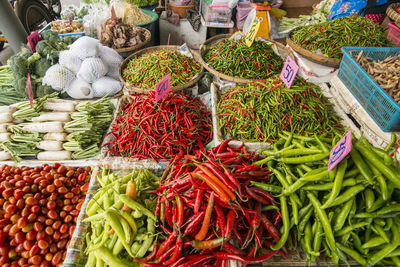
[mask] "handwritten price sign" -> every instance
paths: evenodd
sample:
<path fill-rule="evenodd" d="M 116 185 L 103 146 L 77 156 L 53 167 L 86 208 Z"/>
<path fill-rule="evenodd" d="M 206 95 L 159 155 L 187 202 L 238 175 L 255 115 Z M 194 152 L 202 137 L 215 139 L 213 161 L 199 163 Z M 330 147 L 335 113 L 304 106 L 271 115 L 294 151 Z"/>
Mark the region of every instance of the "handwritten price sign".
<path fill-rule="evenodd" d="M 114 7 L 113 5 L 111 8 L 111 17 L 115 23 L 117 22 L 117 18 Z"/>
<path fill-rule="evenodd" d="M 252 23 L 249 30 L 248 31 L 246 35 L 245 40 L 247 46 L 250 47 L 254 41 L 254 40 L 259 29 L 262 18 L 258 19 L 256 17 Z"/>
<path fill-rule="evenodd" d="M 69 25 L 72 25 L 73 19 L 73 15 L 71 12 L 68 17 Z"/>
<path fill-rule="evenodd" d="M 328 166 L 328 171 L 332 170 L 332 169 L 344 159 L 351 150 L 352 146 L 352 131 L 350 130 L 336 145 L 331 151 Z"/>
<path fill-rule="evenodd" d="M 284 66 L 281 73 L 280 77 L 287 87 L 290 88 L 296 76 L 299 69 L 299 67 L 293 59 L 289 56 L 288 56 Z"/>
<path fill-rule="evenodd" d="M 39 41 L 40 41 L 40 37 L 38 31 L 34 31 L 36 32 L 31 33 L 27 38 L 32 53 L 35 53 L 36 51 L 36 46 Z"/>
<path fill-rule="evenodd" d="M 156 93 L 155 98 L 157 102 L 158 102 L 164 98 L 171 90 L 171 73 L 169 73 L 166 77 L 161 80 L 155 87 Z"/>

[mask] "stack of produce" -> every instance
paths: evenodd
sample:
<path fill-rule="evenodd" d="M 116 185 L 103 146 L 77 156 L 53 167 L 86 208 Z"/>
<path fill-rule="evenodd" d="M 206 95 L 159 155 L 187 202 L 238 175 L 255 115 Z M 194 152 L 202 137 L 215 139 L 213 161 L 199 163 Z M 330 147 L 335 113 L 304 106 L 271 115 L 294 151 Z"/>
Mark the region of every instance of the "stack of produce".
<path fill-rule="evenodd" d="M 77 21 L 72 21 L 71 25 L 69 22 L 70 21 L 54 21 L 50 23 L 51 29 L 53 31 L 57 32 L 58 34 L 73 33 L 77 33 L 84 32 L 83 22 Z"/>
<path fill-rule="evenodd" d="M 283 232 L 282 236 L 286 237 L 290 230 L 302 248 L 309 262 L 314 262 L 318 256 L 329 257 L 336 266 L 340 260 L 346 261 L 348 256 L 364 266 L 373 266 L 377 264 L 388 266 L 399 266 L 400 234 L 400 166 L 398 162 L 390 157 L 389 151 L 395 140 L 384 150 L 371 146 L 365 138 L 353 139 L 351 151 L 335 168 L 328 172 L 327 164 L 331 148 L 338 142 L 339 138 L 330 138 L 316 135 L 308 137 L 286 133 L 272 148 L 262 152 L 267 158 L 255 163 L 259 165 L 268 164 L 268 169 L 274 173 L 271 179 L 276 185 L 261 184 L 253 183 L 261 188 L 280 195 L 280 203 L 282 212 Z M 292 239 L 287 239 L 290 244 Z"/>
<path fill-rule="evenodd" d="M 99 153 L 99 148 L 104 134 L 112 121 L 114 106 L 108 98 L 104 98 L 94 102 L 82 102 L 75 106 L 76 102 L 50 98 L 58 95 L 55 93 L 42 98 L 33 100 L 32 109 L 29 101 L 21 102 L 14 106 L 5 106 L 0 109 L 2 113 L 2 118 L 0 118 L 0 147 L 3 151 L 0 154 L 0 160 L 8 160 L 12 158 L 17 162 L 21 161 L 23 157 L 35 157 L 40 160 L 66 160 L 87 158 L 95 156 Z"/>
<path fill-rule="evenodd" d="M 110 18 L 103 24 L 101 28 L 101 32 L 99 40 L 104 45 L 110 47 L 114 49 L 118 49 L 136 46 L 150 39 L 150 32 L 144 28 L 138 27 L 124 23 L 121 19 L 115 20 Z"/>
<path fill-rule="evenodd" d="M 400 77 L 400 55 L 394 56 L 390 56 L 382 60 L 374 61 L 371 58 L 363 56 L 363 52 L 360 52 L 357 56 L 353 56 L 356 60 L 374 79 L 394 100 L 400 104 L 400 83 L 399 85 Z"/>
<path fill-rule="evenodd" d="M 315 133 L 319 133 L 341 131 L 340 118 L 332 111 L 332 105 L 322 94 L 318 86 L 305 82 L 302 78 L 297 78 L 290 89 L 277 77 L 266 79 L 265 83 L 253 83 L 245 85 L 239 85 L 222 94 L 218 102 L 217 111 L 220 126 L 223 136 L 227 136 L 248 142 L 270 142 L 272 143 L 278 139 L 282 130 L 293 131 L 309 135 Z"/>
<path fill-rule="evenodd" d="M 173 87 L 187 83 L 192 80 L 195 76 L 199 74 L 201 67 L 195 60 L 175 50 L 170 49 L 168 52 L 164 48 L 155 52 L 147 53 L 131 59 L 123 70 L 122 75 L 125 80 L 134 86 L 142 88 L 149 88 L 153 89 L 155 85 L 163 79 L 167 74 L 171 73 L 171 87 Z"/>
<path fill-rule="evenodd" d="M 269 180 L 269 170 L 253 164 L 260 156 L 248 153 L 243 145 L 237 148 L 229 146 L 227 141 L 207 152 L 203 151 L 198 151 L 192 155 L 178 155 L 163 175 L 161 183 L 158 189 L 158 198 L 155 213 L 160 219 L 159 226 L 166 238 L 151 254 L 139 262 L 153 261 L 161 266 L 209 266 L 227 266 L 227 260 L 236 260 L 245 265 L 261 263 L 279 252 L 285 259 L 286 249 L 284 245 L 288 232 L 281 236 L 279 230 L 281 223 L 281 213 L 273 196 L 265 190 L 249 186 L 251 181 L 263 183 Z M 288 210 L 281 210 L 284 215 Z"/>
<path fill-rule="evenodd" d="M 76 107 L 76 112 L 71 114 L 72 121 L 65 123 L 65 130 L 70 134 L 66 137 L 67 141 L 63 146 L 65 150 L 73 152 L 72 157 L 74 159 L 80 159 L 93 157 L 99 154 L 100 150 L 99 148 L 104 136 L 112 121 L 115 107 L 108 97 L 92 102 L 81 102 Z"/>
<path fill-rule="evenodd" d="M 65 167 L 56 162 L 53 166 L 45 165 L 33 168 L 26 167 L 16 168 L 5 165 L 0 168 L 0 265 L 5 266 L 57 266 L 63 262 L 70 239 L 73 234 L 79 213 L 85 199 L 85 193 L 88 189 L 89 167 L 81 168 Z"/>
<path fill-rule="evenodd" d="M 267 42 L 255 40 L 249 48 L 243 39 L 236 40 L 232 39 L 226 39 L 214 45 L 211 49 L 210 48 L 204 56 L 204 60 L 217 71 L 230 76 L 251 79 L 262 80 L 274 75 L 280 74 L 283 66 L 283 61 L 273 50 Z"/>
<path fill-rule="evenodd" d="M 10 105 L 24 100 L 24 97 L 18 94 L 14 88 L 13 85 L 15 80 L 10 65 L 0 66 L 0 106 L 6 105 Z"/>
<path fill-rule="evenodd" d="M 144 24 L 151 21 L 152 17 L 144 13 L 137 5 L 133 4 L 127 4 L 124 9 L 123 22 L 127 24 L 134 25 L 140 24 Z"/>
<path fill-rule="evenodd" d="M 58 36 L 57 32 L 49 31 L 44 31 L 41 35 L 41 41 L 36 46 L 36 52 L 32 54 L 29 50 L 24 49 L 10 59 L 9 64 L 12 70 L 14 77 L 13 87 L 19 96 L 28 99 L 27 84 L 27 77 L 29 72 L 34 97 L 42 97 L 48 94 L 55 92 L 50 86 L 42 85 L 42 80 L 50 66 L 57 63 L 59 55 L 59 51 L 63 50 L 67 48 L 67 44 L 65 40 L 58 40 Z"/>
<path fill-rule="evenodd" d="M 111 128 L 112 141 L 105 144 L 108 148 L 108 152 L 112 155 L 136 158 L 169 159 L 179 152 L 185 153 L 189 153 L 202 147 L 208 143 L 212 136 L 212 129 L 210 113 L 206 108 L 199 98 L 193 98 L 188 95 L 175 91 L 169 94 L 160 102 L 156 102 L 155 97 L 155 92 L 151 91 L 149 94 L 133 95 L 128 99 L 128 103 L 123 105 Z"/>
<path fill-rule="evenodd" d="M 86 266 L 104 266 L 104 264 L 111 266 L 132 266 L 133 259 L 137 257 L 142 259 L 148 251 L 154 251 L 153 243 L 156 238 L 155 228 L 156 222 L 154 211 L 157 196 L 153 194 L 159 183 L 159 178 L 147 170 L 135 170 L 131 173 L 125 176 L 118 175 L 110 172 L 104 169 L 102 174 L 97 176 L 97 180 L 100 184 L 100 188 L 88 205 L 86 209 L 86 213 L 89 217 L 84 220 L 90 223 L 89 230 L 86 234 L 86 248 L 85 252 L 88 256 L 88 261 Z"/>
<path fill-rule="evenodd" d="M 292 18 L 284 17 L 280 20 L 279 24 L 278 33 L 286 35 L 292 30 L 298 27 L 313 25 L 326 22 L 331 8 L 335 0 L 323 0 L 317 5 L 315 10 L 313 11 L 311 15 L 300 15 L 296 18 Z"/>
<path fill-rule="evenodd" d="M 68 7 L 63 9 L 61 13 L 61 19 L 66 20 L 68 20 L 70 15 L 72 15 L 72 19 L 83 19 L 84 16 L 88 14 L 88 6 L 83 4 L 81 4 L 80 7 L 73 5 L 66 6 Z"/>
<path fill-rule="evenodd" d="M 295 30 L 290 37 L 295 43 L 310 51 L 324 55 L 327 57 L 341 59 L 342 56 L 341 47 L 346 46 L 371 47 L 381 47 L 392 46 L 392 45 L 378 25 L 371 20 L 364 17 L 354 15 L 352 16 L 339 18 L 319 24 L 303 27 Z"/>
<path fill-rule="evenodd" d="M 66 50 L 60 52 L 58 63 L 52 66 L 47 70 L 43 79 L 43 84 L 50 86 L 56 91 L 65 92 L 71 97 L 75 99 L 87 99 L 107 96 L 112 96 L 117 93 L 122 89 L 122 85 L 118 79 L 118 73 L 119 67 L 122 62 L 122 57 L 114 50 L 100 44 L 98 40 L 85 36 L 78 39 Z"/>

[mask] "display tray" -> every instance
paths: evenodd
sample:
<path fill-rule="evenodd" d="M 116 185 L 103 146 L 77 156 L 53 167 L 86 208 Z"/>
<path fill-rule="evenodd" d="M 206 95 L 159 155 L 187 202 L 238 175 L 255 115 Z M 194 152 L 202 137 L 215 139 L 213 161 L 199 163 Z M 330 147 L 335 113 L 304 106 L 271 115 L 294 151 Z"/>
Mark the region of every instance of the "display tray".
<path fill-rule="evenodd" d="M 222 35 L 217 35 L 207 40 L 200 46 L 200 52 L 199 50 L 200 55 L 199 60 L 201 64 L 204 68 L 215 76 L 227 81 L 244 84 L 256 81 L 255 80 L 247 79 L 236 77 L 231 76 L 218 72 L 214 68 L 204 61 L 203 57 L 208 50 L 209 50 L 211 46 L 215 45 L 215 44 L 231 37 L 233 34 L 220 34 Z M 287 56 L 289 56 L 294 60 L 294 56 L 283 44 L 270 40 L 266 40 L 261 38 L 259 39 L 270 43 L 274 51 L 277 55 L 281 56 L 284 61 L 286 60 Z"/>
<path fill-rule="evenodd" d="M 327 66 L 335 68 L 339 68 L 341 60 L 339 59 L 327 57 L 310 51 L 306 49 L 305 49 L 293 41 L 291 38 L 292 33 L 299 28 L 296 28 L 289 33 L 286 39 L 287 44 L 296 52 L 308 59 L 316 63 Z"/>
<path fill-rule="evenodd" d="M 85 159 L 75 160 L 48 161 L 41 161 L 33 157 L 29 157 L 23 158 L 23 160 L 19 162 L 16 162 L 12 159 L 5 161 L 0 161 L 0 165 L 4 165 L 4 164 L 16 166 L 37 166 L 37 164 L 42 164 L 46 163 L 51 164 L 55 162 L 58 162 L 65 165 L 70 166 L 76 166 L 79 164 L 87 164 L 84 166 L 90 166 L 99 164 L 99 160 L 101 159 L 101 149 L 105 143 L 106 141 L 106 133 L 110 131 L 110 128 L 112 124 L 110 124 L 110 125 L 106 132 L 103 136 L 102 140 L 103 140 L 99 148 L 100 148 L 100 154 L 94 157 Z M 113 116 L 113 120 L 114 120 L 118 110 L 120 104 L 121 98 L 120 98 L 115 97 L 111 99 L 111 101 L 114 105 L 115 108 Z M 77 102 L 77 100 L 63 100 L 66 101 Z"/>
<path fill-rule="evenodd" d="M 137 87 L 126 81 L 123 77 L 123 71 L 126 66 L 129 62 L 131 60 L 140 56 L 144 54 L 158 51 L 164 49 L 178 50 L 181 46 L 169 45 L 162 45 L 156 46 L 146 48 L 135 52 L 126 58 L 122 63 L 119 70 L 119 80 L 123 83 L 124 87 L 124 92 L 129 94 L 132 93 L 147 93 L 152 90 L 155 88 L 143 88 Z M 204 69 L 201 65 L 200 72 L 193 77 L 190 81 L 184 84 L 170 88 L 173 90 L 183 90 L 191 87 L 195 85 L 199 81 L 203 74 Z M 193 57 L 199 63 L 199 56 L 194 50 L 190 50 Z"/>

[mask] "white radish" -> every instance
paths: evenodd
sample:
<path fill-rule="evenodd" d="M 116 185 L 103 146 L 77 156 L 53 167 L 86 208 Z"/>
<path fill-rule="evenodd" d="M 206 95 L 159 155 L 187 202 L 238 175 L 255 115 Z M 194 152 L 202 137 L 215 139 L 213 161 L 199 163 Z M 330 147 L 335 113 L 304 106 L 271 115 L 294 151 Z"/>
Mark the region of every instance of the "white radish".
<path fill-rule="evenodd" d="M 0 133 L 0 142 L 4 142 L 10 140 L 11 133 Z"/>
<path fill-rule="evenodd" d="M 69 151 L 45 151 L 37 154 L 37 156 L 38 160 L 47 161 L 56 161 L 67 160 L 71 160 L 72 156 L 72 153 Z"/>
<path fill-rule="evenodd" d="M 24 120 L 20 119 L 14 119 L 13 122 L 15 124 L 19 124 L 24 122 Z"/>
<path fill-rule="evenodd" d="M 54 133 L 60 133 L 64 132 L 64 130 L 63 123 L 59 122 L 43 122 L 39 123 L 31 123 L 24 126 L 23 125 L 23 130 L 31 132 L 47 133 L 51 132 Z"/>
<path fill-rule="evenodd" d="M 17 107 L 13 106 L 0 106 L 0 113 L 14 113 L 17 109 Z"/>
<path fill-rule="evenodd" d="M 32 118 L 33 123 L 34 122 L 49 121 L 54 121 L 67 122 L 71 120 L 70 114 L 65 112 L 50 112 L 42 114 L 40 116 Z"/>
<path fill-rule="evenodd" d="M 43 140 L 48 141 L 52 141 L 50 140 L 57 141 L 66 141 L 67 135 L 66 133 L 46 133 L 43 138 Z"/>
<path fill-rule="evenodd" d="M 11 159 L 11 157 L 10 153 L 9 153 L 5 151 L 0 151 L 0 161 L 5 161 Z"/>
<path fill-rule="evenodd" d="M 8 123 L 4 124 L 0 124 L 0 133 L 5 133 L 9 131 L 7 131 L 8 127 L 12 124 L 6 124 Z"/>
<path fill-rule="evenodd" d="M 12 117 L 12 113 L 1 112 L 0 115 L 0 123 L 5 123 L 12 122 L 14 118 Z"/>
<path fill-rule="evenodd" d="M 62 143 L 61 141 L 41 141 L 35 146 L 38 148 L 47 151 L 59 151 L 63 150 Z"/>
<path fill-rule="evenodd" d="M 64 101 L 66 102 L 48 102 L 44 103 L 44 109 L 46 109 L 61 112 L 71 112 L 75 111 L 75 104 L 72 102 L 68 102 Z"/>

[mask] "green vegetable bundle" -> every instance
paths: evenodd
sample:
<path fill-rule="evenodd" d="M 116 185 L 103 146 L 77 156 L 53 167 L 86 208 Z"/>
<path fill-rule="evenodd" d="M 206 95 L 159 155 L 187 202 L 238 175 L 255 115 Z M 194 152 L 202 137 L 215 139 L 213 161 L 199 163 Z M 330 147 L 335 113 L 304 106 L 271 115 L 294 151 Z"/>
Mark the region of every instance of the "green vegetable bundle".
<path fill-rule="evenodd" d="M 146 169 L 136 170 L 125 176 L 122 176 L 108 171 L 104 169 L 101 175 L 96 177 L 101 186 L 97 193 L 93 197 L 86 209 L 86 213 L 89 217 L 84 220 L 90 223 L 89 231 L 86 235 L 86 249 L 85 253 L 89 256 L 86 266 L 132 266 L 133 258 L 141 258 L 145 256 L 147 252 L 154 249 L 153 245 L 155 236 L 155 227 L 156 219 L 154 212 L 157 196 L 151 193 L 158 187 L 159 182 L 159 178 Z"/>
<path fill-rule="evenodd" d="M 70 133 L 67 137 L 68 142 L 64 143 L 63 146 L 65 150 L 73 152 L 72 157 L 75 159 L 80 159 L 93 157 L 99 154 L 100 151 L 99 146 L 100 146 L 104 135 L 113 119 L 113 113 L 115 108 L 109 97 L 104 97 L 96 101 L 88 101 L 79 103 L 76 107 L 77 112 L 72 113 L 71 118 L 73 120 L 65 124 L 65 130 Z"/>
<path fill-rule="evenodd" d="M 294 31 L 293 32 L 290 37 L 295 43 L 312 52 L 321 53 L 327 57 L 341 59 L 342 56 L 341 47 L 346 46 L 371 47 L 383 47 L 392 46 L 391 42 L 386 37 L 382 30 L 371 20 L 360 16 L 355 15 L 353 16 L 339 18 L 319 24 L 300 28 Z"/>
<path fill-rule="evenodd" d="M 130 60 L 123 72 L 123 78 L 134 86 L 142 88 L 152 88 L 168 74 L 171 73 L 171 87 L 173 87 L 187 83 L 193 79 L 196 74 L 199 74 L 200 70 L 200 64 L 195 61 L 194 59 L 182 54 L 175 50 L 169 50 L 168 52 L 164 49 L 158 51 L 144 54 Z"/>
<path fill-rule="evenodd" d="M 279 135 L 282 130 L 295 131 L 303 134 L 324 133 L 324 132 L 331 133 L 341 128 L 339 117 L 332 110 L 332 105 L 322 94 L 318 86 L 305 82 L 302 78 L 297 78 L 290 89 L 286 87 L 277 75 L 276 77 L 267 79 L 264 83 L 253 83 L 245 85 L 239 85 L 222 94 L 217 105 L 217 111 L 220 127 L 224 136 L 227 136 L 247 142 L 272 142 L 279 139 Z"/>
<path fill-rule="evenodd" d="M 13 86 L 14 82 L 14 76 L 11 69 L 10 65 L 0 66 L 0 105 L 9 105 L 25 100 L 20 96 L 18 95 Z"/>
<path fill-rule="evenodd" d="M 271 185 L 252 182 L 253 185 L 268 191 L 279 194 L 282 214 L 283 230 L 282 239 L 290 244 L 292 239 L 288 238 L 289 230 L 293 233 L 309 261 L 314 262 L 318 256 L 328 256 L 337 266 L 340 260 L 345 261 L 350 257 L 363 266 L 372 266 L 379 264 L 394 266 L 399 266 L 400 259 L 400 164 L 390 156 L 391 145 L 384 149 L 373 147 L 365 138 L 353 139 L 352 151 L 335 167 L 329 172 L 327 165 L 331 149 L 340 140 L 340 136 L 330 138 L 315 135 L 307 137 L 286 132 L 272 148 L 261 152 L 268 157 L 256 163 L 260 165 L 267 164 L 272 172 Z M 394 145 L 395 137 L 392 138 Z"/>
<path fill-rule="evenodd" d="M 217 71 L 230 76 L 251 79 L 263 80 L 273 75 L 280 74 L 283 66 L 283 60 L 275 53 L 270 45 L 263 41 L 254 41 L 251 47 L 248 47 L 245 43 L 244 39 L 235 40 L 231 39 L 225 39 L 212 47 L 204 56 L 204 60 Z"/>

